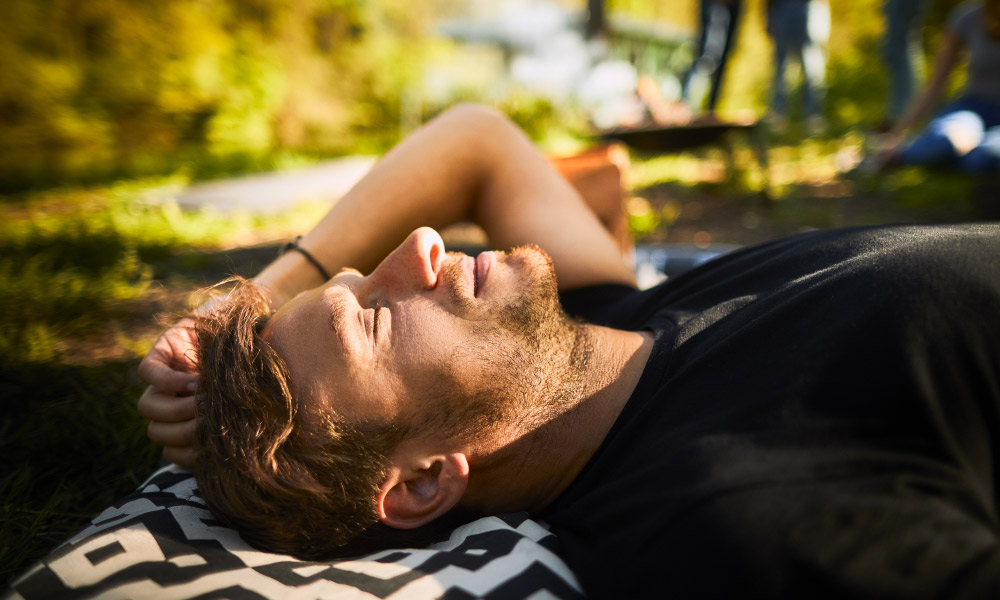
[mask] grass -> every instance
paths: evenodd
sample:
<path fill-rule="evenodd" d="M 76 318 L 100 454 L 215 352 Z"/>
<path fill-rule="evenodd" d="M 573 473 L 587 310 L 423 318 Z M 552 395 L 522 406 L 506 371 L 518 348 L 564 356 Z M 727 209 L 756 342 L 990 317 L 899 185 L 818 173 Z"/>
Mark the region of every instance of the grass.
<path fill-rule="evenodd" d="M 865 153 L 865 139 L 855 130 L 847 130 L 834 135 L 801 139 L 794 130 L 782 136 L 767 135 L 768 169 L 762 167 L 745 141 L 738 138 L 728 152 L 714 146 L 671 156 L 633 157 L 629 180 L 634 193 L 627 205 L 631 227 L 639 243 L 693 243 L 708 240 L 721 243 L 751 244 L 793 234 L 803 230 L 896 223 L 956 222 L 1000 218 L 1000 203 L 996 202 L 1000 189 L 989 179 L 911 168 L 901 169 L 875 176 L 847 176 L 843 173 Z"/>
<path fill-rule="evenodd" d="M 183 310 L 187 293 L 235 269 L 251 273 L 274 255 L 274 248 L 262 248 L 251 261 L 220 249 L 289 237 L 310 226 L 326 208 L 309 203 L 277 219 L 183 212 L 168 198 L 187 183 L 182 177 L 126 181 L 100 187 L 58 189 L 3 198 L 0 204 L 0 517 L 0 583 L 5 584 L 107 506 L 136 487 L 158 465 L 158 452 L 145 437 L 145 424 L 135 412 L 135 404 L 145 387 L 136 374 L 136 366 L 162 328 L 154 315 Z"/>
<path fill-rule="evenodd" d="M 188 293 L 234 272 L 251 276 L 272 257 L 278 242 L 308 229 L 326 208 L 312 203 L 277 218 L 183 212 L 169 199 L 190 182 L 186 175 L 130 180 L 94 187 L 69 187 L 0 197 L 0 545 L 0 583 L 5 585 L 87 522 L 94 515 L 136 487 L 156 466 L 159 452 L 145 438 L 145 423 L 135 414 L 135 404 L 145 387 L 136 374 L 136 366 L 163 326 L 155 315 L 183 310 Z M 835 178 L 837 157 L 857 146 L 859 141 L 849 136 L 800 142 L 772 139 L 770 178 L 755 163 L 749 148 L 736 145 L 731 169 L 722 152 L 713 149 L 671 157 L 635 157 L 630 177 L 637 197 L 628 203 L 632 224 L 641 241 L 752 243 L 809 228 L 898 221 L 965 220 L 977 218 L 976 206 L 968 200 L 973 186 L 966 179 L 906 170 L 859 183 Z"/>

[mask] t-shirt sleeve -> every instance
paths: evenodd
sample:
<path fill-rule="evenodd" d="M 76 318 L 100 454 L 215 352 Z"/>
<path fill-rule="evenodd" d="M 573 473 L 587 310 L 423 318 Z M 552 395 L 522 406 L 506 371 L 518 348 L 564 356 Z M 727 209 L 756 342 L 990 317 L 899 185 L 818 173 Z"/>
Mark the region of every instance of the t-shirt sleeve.
<path fill-rule="evenodd" d="M 947 27 L 956 32 L 960 39 L 967 43 L 973 34 L 974 28 L 980 26 L 979 21 L 982 7 L 980 2 L 965 2 L 953 9 L 949 15 L 947 22 Z"/>

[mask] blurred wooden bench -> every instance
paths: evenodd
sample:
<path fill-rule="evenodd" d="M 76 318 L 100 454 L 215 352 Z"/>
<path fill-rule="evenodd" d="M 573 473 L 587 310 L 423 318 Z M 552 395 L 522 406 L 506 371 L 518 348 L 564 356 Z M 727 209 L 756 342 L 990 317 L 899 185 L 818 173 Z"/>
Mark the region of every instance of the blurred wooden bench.
<path fill-rule="evenodd" d="M 732 149 L 733 136 L 743 136 L 754 155 L 756 160 L 764 175 L 764 190 L 765 196 L 770 187 L 767 148 L 762 127 L 759 121 L 733 122 L 710 120 L 700 121 L 696 120 L 689 123 L 673 125 L 654 125 L 646 127 L 612 129 L 599 134 L 598 138 L 605 142 L 619 142 L 636 151 L 653 154 L 669 154 L 692 150 L 706 146 L 718 146 L 726 153 L 727 167 L 730 174 L 736 169 Z"/>

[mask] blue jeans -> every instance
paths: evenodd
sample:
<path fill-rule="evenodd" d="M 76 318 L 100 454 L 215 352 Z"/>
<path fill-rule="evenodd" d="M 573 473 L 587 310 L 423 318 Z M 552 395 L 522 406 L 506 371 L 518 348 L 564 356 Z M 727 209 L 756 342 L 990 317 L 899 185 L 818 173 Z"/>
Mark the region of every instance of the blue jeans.
<path fill-rule="evenodd" d="M 770 3 L 768 13 L 768 30 L 774 43 L 774 71 L 772 83 L 773 100 L 772 109 L 774 113 L 783 114 L 787 112 L 788 101 L 785 80 L 785 72 L 788 59 L 795 58 L 801 65 L 803 76 L 802 92 L 804 108 L 807 116 L 820 115 L 823 111 L 825 96 L 825 59 L 822 49 L 811 38 L 809 32 L 809 1 L 776 0 Z"/>
<path fill-rule="evenodd" d="M 945 106 L 919 137 L 900 153 L 899 162 L 907 165 L 949 167 L 965 173 L 987 173 L 1000 171 L 1000 105 L 979 99 L 965 97 Z M 971 150 L 963 154 L 956 149 L 948 134 L 958 132 L 964 138 L 981 140 Z"/>
<path fill-rule="evenodd" d="M 903 114 L 912 95 L 915 85 L 915 74 L 922 54 L 921 45 L 921 33 L 929 0 L 884 0 L 882 9 L 886 24 L 883 36 L 883 56 L 886 62 L 889 79 L 889 86 L 886 110 L 888 116 L 898 116 Z"/>
<path fill-rule="evenodd" d="M 704 94 L 704 86 L 709 82 L 707 109 L 714 112 L 719 97 L 721 85 L 741 11 L 742 0 L 736 0 L 730 3 L 707 0 L 700 0 L 700 34 L 698 44 L 698 54 L 686 77 L 683 90 L 683 100 L 690 104 L 693 96 L 700 102 Z"/>

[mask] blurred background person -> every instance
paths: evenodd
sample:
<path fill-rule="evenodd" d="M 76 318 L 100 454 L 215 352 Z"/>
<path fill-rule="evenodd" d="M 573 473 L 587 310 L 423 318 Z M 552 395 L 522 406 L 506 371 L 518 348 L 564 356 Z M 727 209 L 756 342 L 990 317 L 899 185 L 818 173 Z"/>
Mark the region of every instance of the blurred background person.
<path fill-rule="evenodd" d="M 986 173 L 1000 170 L 1000 0 L 964 2 L 950 13 L 931 77 L 921 94 L 914 100 L 887 139 L 886 148 L 876 160 L 875 169 L 898 164 L 906 165 L 950 167 L 967 173 Z M 969 58 L 964 89 L 959 99 L 944 106 L 927 127 L 909 144 L 903 144 L 904 137 L 938 101 L 952 71 L 966 52 Z"/>
<path fill-rule="evenodd" d="M 713 114 L 719 98 L 722 83 L 729 55 L 735 43 L 735 35 L 742 10 L 742 0 L 700 0 L 699 15 L 699 34 L 697 56 L 688 72 L 684 82 L 682 100 L 696 113 L 704 109 Z"/>
<path fill-rule="evenodd" d="M 912 98 L 922 63 L 922 41 L 921 36 L 930 0 L 884 0 L 882 6 L 885 27 L 882 40 L 882 49 L 888 72 L 888 94 L 884 118 L 878 129 L 884 131 L 890 131 L 897 120 L 904 112 Z"/>
<path fill-rule="evenodd" d="M 587 0 L 586 18 L 584 26 L 584 35 L 587 40 L 606 38 L 608 32 L 607 19 L 604 0 Z"/>
<path fill-rule="evenodd" d="M 786 74 L 789 58 L 793 59 L 801 65 L 802 78 L 800 87 L 805 121 L 810 132 L 819 133 L 825 129 L 826 123 L 824 118 L 826 57 L 824 47 L 829 37 L 830 25 L 829 5 L 819 0 L 769 0 L 767 6 L 767 30 L 774 46 L 774 70 L 772 82 L 772 104 L 768 121 L 775 131 L 784 131 L 788 122 L 788 93 L 786 87 Z"/>

